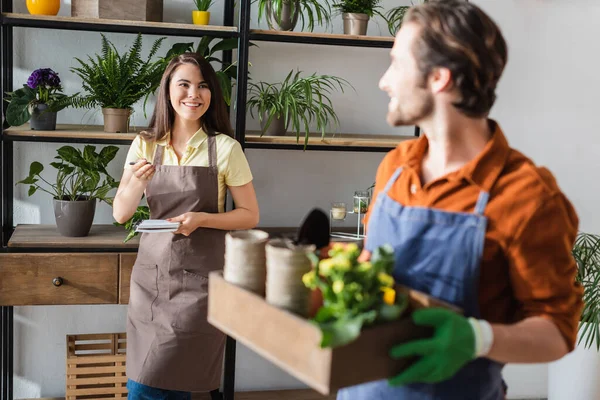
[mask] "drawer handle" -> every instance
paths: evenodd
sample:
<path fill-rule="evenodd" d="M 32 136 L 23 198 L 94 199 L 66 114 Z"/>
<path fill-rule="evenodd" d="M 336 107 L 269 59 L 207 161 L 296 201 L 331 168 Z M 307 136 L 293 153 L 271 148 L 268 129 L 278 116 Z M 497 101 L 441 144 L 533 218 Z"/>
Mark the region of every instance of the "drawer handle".
<path fill-rule="evenodd" d="M 57 287 L 61 286 L 63 283 L 63 279 L 61 277 L 57 277 L 52 280 L 53 285 Z"/>

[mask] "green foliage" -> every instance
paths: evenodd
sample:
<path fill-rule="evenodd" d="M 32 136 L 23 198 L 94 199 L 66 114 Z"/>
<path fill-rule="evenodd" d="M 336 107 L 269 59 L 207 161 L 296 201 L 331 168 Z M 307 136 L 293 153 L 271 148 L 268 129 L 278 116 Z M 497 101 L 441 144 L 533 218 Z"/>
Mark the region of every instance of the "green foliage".
<path fill-rule="evenodd" d="M 582 323 L 588 323 L 581 326 L 582 332 L 578 343 L 584 342 L 586 349 L 595 344 L 597 350 L 600 351 L 600 236 L 586 233 L 580 233 L 575 242 L 572 253 L 576 261 L 578 269 L 576 281 L 582 285 L 584 290 L 583 300 L 584 306 L 580 319 Z"/>
<path fill-rule="evenodd" d="M 150 61 L 159 49 L 162 42 L 165 38 L 160 38 L 155 41 L 146 60 L 141 58 L 142 44 L 142 35 L 138 34 L 129 51 L 122 55 L 119 54 L 115 46 L 102 34 L 102 49 L 100 55 L 96 54 L 94 58 L 88 55 L 88 64 L 75 57 L 80 67 L 74 67 L 70 69 L 82 79 L 82 87 L 89 93 L 73 99 L 72 105 L 79 108 L 93 108 L 99 106 L 103 108 L 129 109 L 139 100 L 145 96 L 144 108 L 148 98 L 158 87 L 165 67 L 164 60 Z"/>
<path fill-rule="evenodd" d="M 334 8 L 338 9 L 339 12 L 344 13 L 357 13 L 366 14 L 372 17 L 376 14 L 380 14 L 377 9 L 381 8 L 379 4 L 381 0 L 343 0 L 342 2 L 333 4 Z"/>
<path fill-rule="evenodd" d="M 48 193 L 55 199 L 62 200 L 76 201 L 82 199 L 98 199 L 112 205 L 112 197 L 107 196 L 111 189 L 118 187 L 119 182 L 115 181 L 105 168 L 113 160 L 118 150 L 118 146 L 106 146 L 98 153 L 95 146 L 86 145 L 82 151 L 71 146 L 63 146 L 57 150 L 58 154 L 54 159 L 58 160 L 49 164 L 58 171 L 54 184 L 40 176 L 45 167 L 37 161 L 31 163 L 28 177 L 16 183 L 29 185 L 28 196 L 32 195 L 38 190 Z"/>
<path fill-rule="evenodd" d="M 322 260 L 318 263 L 316 269 L 303 276 L 303 282 L 309 289 L 322 291 L 323 303 L 313 320 L 322 331 L 321 347 L 335 347 L 347 344 L 359 337 L 362 327 L 379 322 L 384 322 L 398 319 L 408 307 L 408 300 L 406 296 L 397 294 L 394 288 L 395 282 L 392 274 L 394 263 L 393 247 L 388 246 L 380 247 L 373 254 L 370 262 L 358 262 L 360 251 L 356 244 L 345 244 L 336 243 L 329 252 L 330 258 Z"/>
<path fill-rule="evenodd" d="M 389 10 L 385 15 L 384 19 L 385 19 L 390 35 L 395 36 L 399 30 L 401 26 L 404 16 L 410 7 L 408 6 L 400 6 Z"/>
<path fill-rule="evenodd" d="M 33 89 L 24 84 L 23 87 L 12 92 L 7 92 L 5 100 L 9 103 L 6 110 L 6 121 L 11 126 L 19 126 L 24 124 L 30 120 L 33 108 L 40 104 L 45 104 L 49 107 L 42 112 L 57 112 L 69 106 L 76 95 L 70 96 L 60 93 L 60 87 L 46 95 L 43 99 L 39 95 L 40 91 Z"/>
<path fill-rule="evenodd" d="M 194 4 L 196 5 L 198 11 L 208 11 L 209 8 L 213 5 L 214 1 L 212 0 L 194 0 Z"/>
<path fill-rule="evenodd" d="M 186 52 L 195 52 L 201 55 L 210 63 L 218 63 L 221 67 L 216 73 L 226 104 L 230 106 L 234 82 L 237 77 L 237 66 L 233 63 L 225 63 L 214 54 L 221 51 L 226 51 L 236 49 L 239 41 L 235 38 L 222 39 L 211 46 L 216 37 L 203 36 L 194 50 L 194 42 L 182 43 L 175 43 L 163 59 L 165 68 L 172 59 Z M 251 42 L 249 46 L 254 46 Z"/>
<path fill-rule="evenodd" d="M 282 83 L 271 84 L 263 82 L 255 83 L 249 82 L 249 97 L 247 104 L 253 117 L 256 110 L 260 122 L 262 122 L 264 115 L 267 119 L 263 132 L 269 127 L 274 118 L 284 118 L 285 127 L 291 122 L 291 127 L 299 142 L 300 132 L 304 132 L 305 139 L 304 146 L 308 144 L 310 124 L 315 121 L 317 129 L 324 139 L 327 126 L 333 124 L 337 126 L 340 123 L 329 95 L 337 88 L 343 92 L 345 86 L 353 87 L 345 79 L 328 75 L 319 75 L 313 74 L 307 77 L 300 77 L 301 71 L 295 72 L 292 69 Z"/>
<path fill-rule="evenodd" d="M 328 1 L 324 2 L 325 6 L 318 0 L 253 0 L 254 2 L 258 1 L 258 20 L 261 21 L 264 15 L 268 18 L 267 14 L 269 9 L 277 21 L 281 22 L 284 8 L 289 6 L 291 10 L 289 14 L 293 15 L 296 11 L 296 7 L 299 7 L 299 16 L 302 26 L 302 32 L 307 26 L 309 31 L 313 32 L 316 21 L 319 25 L 328 26 L 331 22 L 331 9 Z"/>
<path fill-rule="evenodd" d="M 135 230 L 137 226 L 141 221 L 146 220 L 150 218 L 150 212 L 148 206 L 138 206 L 135 213 L 129 220 L 122 224 L 117 222 L 112 223 L 116 226 L 123 226 L 128 233 L 124 241 L 124 244 L 133 238 L 139 234 Z"/>

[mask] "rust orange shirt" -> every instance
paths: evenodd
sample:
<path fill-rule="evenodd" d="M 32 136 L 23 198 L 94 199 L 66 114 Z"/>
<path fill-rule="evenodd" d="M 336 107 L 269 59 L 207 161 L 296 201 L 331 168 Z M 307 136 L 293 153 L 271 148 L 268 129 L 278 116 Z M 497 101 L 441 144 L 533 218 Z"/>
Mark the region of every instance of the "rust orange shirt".
<path fill-rule="evenodd" d="M 571 204 L 559 188 L 553 176 L 547 169 L 538 167 L 528 158 L 510 147 L 500 128 L 494 121 L 490 121 L 495 127 L 492 137 L 481 154 L 460 169 L 422 186 L 421 181 L 421 164 L 428 147 L 426 136 L 402 143 L 395 149 L 388 153 L 378 168 L 373 198 L 377 196 L 398 167 L 403 167 L 403 172 L 387 194 L 402 205 L 428 207 L 456 212 L 473 212 L 480 190 L 489 191 L 490 197 L 485 213 L 488 220 L 483 256 L 480 269 L 479 302 L 482 318 L 490 322 L 509 324 L 531 316 L 541 316 L 553 321 L 564 337 L 570 350 L 574 347 L 582 304 L 583 289 L 575 283 L 576 265 L 571 253 L 578 228 L 578 217 Z M 365 217 L 366 225 L 371 212 L 370 208 Z"/>

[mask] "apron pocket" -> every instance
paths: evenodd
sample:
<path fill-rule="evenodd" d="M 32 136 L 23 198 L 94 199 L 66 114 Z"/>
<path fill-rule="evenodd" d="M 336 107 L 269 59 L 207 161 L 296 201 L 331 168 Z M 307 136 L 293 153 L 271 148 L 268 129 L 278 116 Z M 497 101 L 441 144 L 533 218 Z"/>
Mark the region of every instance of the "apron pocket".
<path fill-rule="evenodd" d="M 145 264 L 135 264 L 132 271 L 130 287 L 129 312 L 131 318 L 142 321 L 153 321 L 153 307 L 155 302 L 158 297 L 158 272 L 157 265 Z"/>
<path fill-rule="evenodd" d="M 183 270 L 183 289 L 178 302 L 178 311 L 174 326 L 177 330 L 185 332 L 207 332 L 212 330 L 207 321 L 208 291 L 208 277 L 191 270 Z"/>

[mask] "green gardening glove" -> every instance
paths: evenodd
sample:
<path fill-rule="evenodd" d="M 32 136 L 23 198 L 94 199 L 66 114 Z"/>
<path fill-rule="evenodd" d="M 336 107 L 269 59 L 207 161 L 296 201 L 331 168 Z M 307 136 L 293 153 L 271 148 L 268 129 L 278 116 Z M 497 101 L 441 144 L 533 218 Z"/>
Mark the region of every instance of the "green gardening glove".
<path fill-rule="evenodd" d="M 436 383 L 450 378 L 466 364 L 475 358 L 475 335 L 468 319 L 460 315 L 442 308 L 423 308 L 415 311 L 411 316 L 416 325 L 431 326 L 435 329 L 433 337 L 409 342 L 395 346 L 391 349 L 390 354 L 393 359 L 412 356 L 422 356 L 416 362 L 398 375 L 389 379 L 389 385 L 398 386 L 413 383 Z"/>

